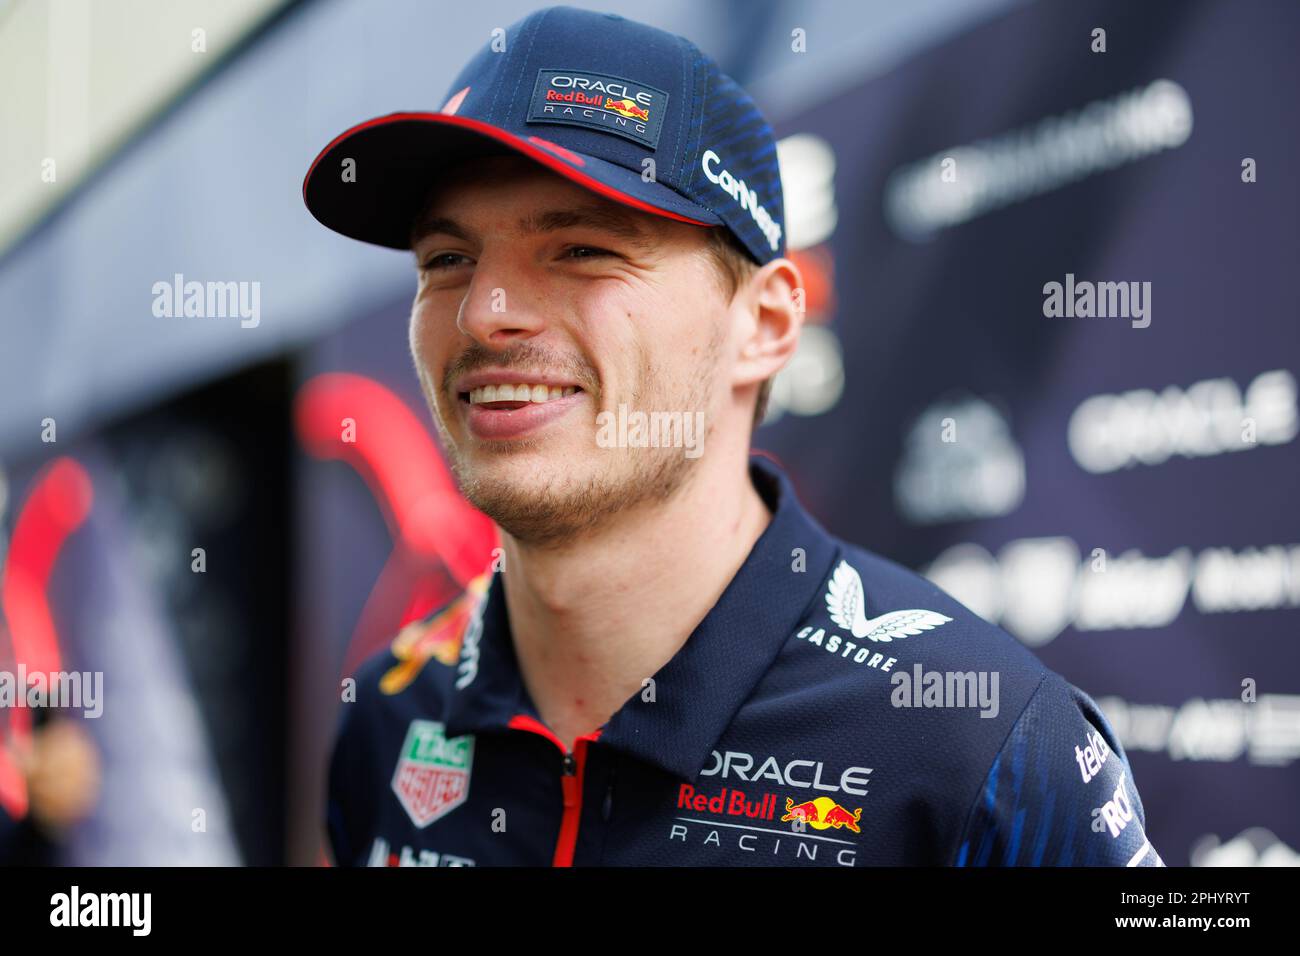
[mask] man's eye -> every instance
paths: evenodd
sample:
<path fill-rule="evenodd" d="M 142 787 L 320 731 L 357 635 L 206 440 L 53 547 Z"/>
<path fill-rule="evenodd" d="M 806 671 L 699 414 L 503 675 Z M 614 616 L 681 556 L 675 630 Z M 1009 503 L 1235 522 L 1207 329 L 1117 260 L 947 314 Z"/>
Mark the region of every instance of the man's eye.
<path fill-rule="evenodd" d="M 446 260 L 464 259 L 465 257 L 459 254 L 453 253 L 443 253 L 432 256 L 421 265 L 422 271 L 435 271 L 452 267 L 458 263 L 448 262 Z"/>
<path fill-rule="evenodd" d="M 598 247 L 582 246 L 570 246 L 565 251 L 565 256 L 571 258 L 579 258 L 583 259 L 614 255 L 614 253 Z"/>

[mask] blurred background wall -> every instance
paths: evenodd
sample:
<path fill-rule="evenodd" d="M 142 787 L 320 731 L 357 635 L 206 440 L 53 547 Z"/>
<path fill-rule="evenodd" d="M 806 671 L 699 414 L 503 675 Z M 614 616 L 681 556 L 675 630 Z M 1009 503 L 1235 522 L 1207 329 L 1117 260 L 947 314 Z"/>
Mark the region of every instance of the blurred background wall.
<path fill-rule="evenodd" d="M 809 326 L 755 442 L 785 463 L 809 508 L 835 533 L 918 569 L 1034 649 L 1045 662 L 1098 699 L 1127 748 L 1146 807 L 1149 835 L 1168 864 L 1295 864 L 1300 841 L 1300 541 L 1297 388 L 1300 336 L 1291 276 L 1300 257 L 1294 100 L 1300 10 L 1283 0 L 1064 3 L 979 0 L 610 3 L 591 4 L 689 36 L 753 93 L 779 133 L 790 243 L 808 278 Z M 470 52 L 536 4 L 337 0 L 206 2 L 11 0 L 0 4 L 0 555 L 4 565 L 0 668 L 27 660 L 104 673 L 104 716 L 81 722 L 102 767 L 96 806 L 48 854 L 72 863 L 314 863 L 319 857 L 324 762 L 338 709 L 340 676 L 408 619 L 457 592 L 486 544 L 482 523 L 452 497 L 407 352 L 405 322 L 415 281 L 408 256 L 351 242 L 318 226 L 301 204 L 301 180 L 318 150 L 345 127 L 380 113 L 437 108 Z M 1044 284 L 1071 281 L 1150 282 L 1146 320 L 1045 316 Z M 194 280 L 258 284 L 256 317 L 186 318 L 155 315 L 155 285 Z M 339 407 L 357 410 L 357 443 L 336 442 Z M 1 766 L 0 813 L 21 817 L 22 803 Z M 12 715 L 0 713 L 0 736 L 40 734 Z"/>

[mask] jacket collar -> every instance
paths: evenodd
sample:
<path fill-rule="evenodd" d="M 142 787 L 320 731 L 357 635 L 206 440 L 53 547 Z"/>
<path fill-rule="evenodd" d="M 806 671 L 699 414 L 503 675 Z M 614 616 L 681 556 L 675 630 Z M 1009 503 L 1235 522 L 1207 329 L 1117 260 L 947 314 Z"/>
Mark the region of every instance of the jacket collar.
<path fill-rule="evenodd" d="M 712 750 L 820 592 L 838 545 L 801 507 L 788 478 L 778 466 L 756 453 L 750 457 L 750 478 L 773 512 L 770 522 L 716 604 L 678 652 L 654 675 L 655 701 L 647 703 L 639 693 L 628 700 L 599 731 L 599 741 L 659 767 L 687 782 L 695 780 Z M 520 714 L 541 721 L 522 682 L 509 628 L 502 583 L 495 574 L 481 608 L 481 628 L 473 621 L 467 630 L 456 681 L 463 688 L 450 696 L 444 717 L 448 737 L 504 728 Z M 795 570 L 801 553 L 803 571 Z"/>

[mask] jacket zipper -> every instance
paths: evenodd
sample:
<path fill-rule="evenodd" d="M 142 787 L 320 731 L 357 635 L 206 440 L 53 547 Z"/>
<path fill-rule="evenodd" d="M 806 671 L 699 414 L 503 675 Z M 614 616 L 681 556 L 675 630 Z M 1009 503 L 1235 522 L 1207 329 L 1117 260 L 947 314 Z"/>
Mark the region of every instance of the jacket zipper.
<path fill-rule="evenodd" d="M 586 750 L 589 740 L 581 737 L 575 741 L 574 752 L 565 752 L 561 779 L 564 807 L 559 835 L 552 865 L 556 867 L 572 867 L 581 815 Z"/>
<path fill-rule="evenodd" d="M 512 718 L 508 724 L 511 728 L 533 732 L 548 739 L 558 747 L 563 754 L 561 780 L 563 806 L 561 824 L 552 862 L 552 867 L 571 867 L 576 846 L 582 806 L 584 775 L 588 746 L 600 736 L 601 730 L 575 739 L 573 751 L 569 751 L 561 740 L 547 727 L 529 715 L 521 714 Z"/>

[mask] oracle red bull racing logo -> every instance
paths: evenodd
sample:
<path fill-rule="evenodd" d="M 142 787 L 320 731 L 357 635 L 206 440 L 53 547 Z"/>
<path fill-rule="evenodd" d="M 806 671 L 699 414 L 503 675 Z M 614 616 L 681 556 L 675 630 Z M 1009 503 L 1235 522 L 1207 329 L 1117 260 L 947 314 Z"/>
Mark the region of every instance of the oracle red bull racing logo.
<path fill-rule="evenodd" d="M 422 828 L 464 803 L 468 795 L 473 752 L 473 736 L 465 736 L 449 739 L 445 737 L 443 724 L 432 721 L 412 720 L 400 753 L 392 784 L 393 791 L 416 827 Z"/>
<path fill-rule="evenodd" d="M 694 864 L 719 865 L 741 861 L 724 859 L 732 853 L 761 855 L 753 861 L 782 865 L 790 862 L 855 866 L 863 809 L 844 803 L 867 794 L 873 770 L 864 766 L 828 767 L 822 762 L 784 755 L 780 758 L 737 751 L 714 751 L 699 776 L 699 785 L 714 780 L 727 784 L 711 791 L 680 783 L 668 836 L 670 842 L 682 845 Z M 765 781 L 782 789 L 804 790 L 804 796 L 798 802 L 788 795 L 758 791 Z M 730 784 L 735 780 L 749 786 L 744 790 Z M 809 798 L 807 790 L 818 794 Z"/>
<path fill-rule="evenodd" d="M 657 145 L 668 100 L 668 92 L 616 76 L 571 70 L 539 70 L 526 121 L 530 123 L 554 123 L 580 126 L 618 135 L 654 149 Z"/>

